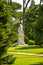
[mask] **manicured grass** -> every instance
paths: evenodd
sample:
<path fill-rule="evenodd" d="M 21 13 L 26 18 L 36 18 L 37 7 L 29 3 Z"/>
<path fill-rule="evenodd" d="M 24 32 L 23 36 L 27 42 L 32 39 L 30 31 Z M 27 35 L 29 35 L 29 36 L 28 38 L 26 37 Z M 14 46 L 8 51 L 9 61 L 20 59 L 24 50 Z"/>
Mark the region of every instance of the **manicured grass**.
<path fill-rule="evenodd" d="M 39 53 L 37 54 L 42 53 L 43 53 L 43 48 L 38 47 L 36 46 L 37 47 L 31 46 L 27 47 L 29 46 L 25 47 L 27 46 L 23 47 L 22 46 L 20 47 L 9 47 L 7 51 L 12 52 L 20 52 L 31 53 Z"/>
<path fill-rule="evenodd" d="M 10 59 L 14 59 L 13 63 L 11 64 L 12 63 L 8 64 L 2 64 L 5 65 L 43 65 L 43 57 L 35 56 L 30 56 L 22 55 L 18 55 L 12 54 L 12 57 L 8 58 Z M 10 55 L 11 55 L 11 54 L 10 53 Z"/>
<path fill-rule="evenodd" d="M 43 57 L 32 56 L 20 55 L 14 55 L 14 57 L 15 59 L 13 64 L 11 65 L 43 65 Z"/>

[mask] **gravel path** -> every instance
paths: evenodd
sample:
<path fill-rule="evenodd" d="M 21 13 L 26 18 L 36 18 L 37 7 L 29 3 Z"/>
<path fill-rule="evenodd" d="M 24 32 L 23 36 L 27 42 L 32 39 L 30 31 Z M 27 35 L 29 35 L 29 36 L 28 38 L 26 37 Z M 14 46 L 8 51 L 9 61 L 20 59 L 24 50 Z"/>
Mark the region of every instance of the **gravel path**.
<path fill-rule="evenodd" d="M 43 54 L 40 54 L 28 53 L 16 52 L 6 52 L 9 54 L 14 54 L 23 55 L 34 56 L 43 56 Z"/>

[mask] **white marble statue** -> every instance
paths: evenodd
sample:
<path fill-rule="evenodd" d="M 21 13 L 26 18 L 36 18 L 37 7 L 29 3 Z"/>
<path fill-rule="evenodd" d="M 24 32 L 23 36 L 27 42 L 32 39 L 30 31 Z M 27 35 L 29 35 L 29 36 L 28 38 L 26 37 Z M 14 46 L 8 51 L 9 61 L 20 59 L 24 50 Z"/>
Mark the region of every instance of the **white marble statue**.
<path fill-rule="evenodd" d="M 18 45 L 24 45 L 25 44 L 24 39 L 24 35 L 23 24 L 22 26 L 23 21 L 22 20 L 18 29 Z"/>

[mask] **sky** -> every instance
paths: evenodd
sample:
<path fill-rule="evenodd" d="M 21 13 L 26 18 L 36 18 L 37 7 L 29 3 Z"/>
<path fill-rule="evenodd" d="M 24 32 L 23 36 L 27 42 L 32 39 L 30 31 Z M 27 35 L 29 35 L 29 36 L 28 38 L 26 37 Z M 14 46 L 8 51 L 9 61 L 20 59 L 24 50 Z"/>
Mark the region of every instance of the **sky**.
<path fill-rule="evenodd" d="M 13 0 L 11 1 L 17 2 L 21 4 L 23 7 L 23 0 Z M 39 4 L 40 2 L 40 0 L 35 0 L 35 4 Z M 31 2 L 28 4 L 29 7 Z M 21 11 L 23 9 L 22 7 Z"/>
<path fill-rule="evenodd" d="M 17 2 L 21 4 L 23 3 L 23 0 L 11 0 Z M 37 5 L 40 1 L 41 0 L 35 0 L 35 2 Z"/>

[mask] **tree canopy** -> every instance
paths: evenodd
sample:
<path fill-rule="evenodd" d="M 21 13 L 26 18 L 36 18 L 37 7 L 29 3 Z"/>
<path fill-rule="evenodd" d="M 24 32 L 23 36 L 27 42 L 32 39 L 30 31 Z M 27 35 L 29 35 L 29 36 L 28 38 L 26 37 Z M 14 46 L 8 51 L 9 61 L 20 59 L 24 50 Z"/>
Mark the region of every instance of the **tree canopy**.
<path fill-rule="evenodd" d="M 36 5 L 34 6 L 29 8 L 26 13 L 25 16 L 25 35 L 26 37 L 24 38 L 28 40 L 26 42 L 28 43 L 30 38 L 30 40 L 32 40 L 36 41 L 36 44 L 41 45 L 43 44 L 42 38 L 43 40 L 43 34 L 42 36 L 43 32 L 43 17 L 42 19 L 43 15 L 43 11 L 42 13 L 43 9 L 43 5 Z M 28 32 L 28 33 L 27 34 L 27 32 Z"/>
<path fill-rule="evenodd" d="M 10 25 L 12 24 L 9 22 L 12 21 L 12 16 L 14 16 L 12 14 L 13 11 L 16 11 L 17 9 L 21 9 L 21 5 L 19 3 L 15 3 L 13 1 L 12 6 L 9 5 L 7 2 L 4 1 L 4 0 L 0 0 L 0 64 L 2 65 L 4 62 L 7 63 L 8 60 L 7 60 L 6 59 L 4 60 L 3 56 L 4 56 L 4 54 L 6 54 L 6 51 L 8 47 L 11 44 L 11 41 L 13 39 L 14 40 L 15 39 L 16 40 L 17 37 L 16 37 L 17 35 L 16 35 L 17 33 L 15 32 L 16 30 L 14 29 L 14 31 L 11 32 L 10 30 Z M 13 14 L 15 14 L 15 12 Z M 14 10 L 13 9 L 14 9 Z M 13 33 L 12 33 L 13 32 Z M 8 57 L 8 56 L 7 56 Z M 6 62 L 5 61 L 6 61 Z"/>

